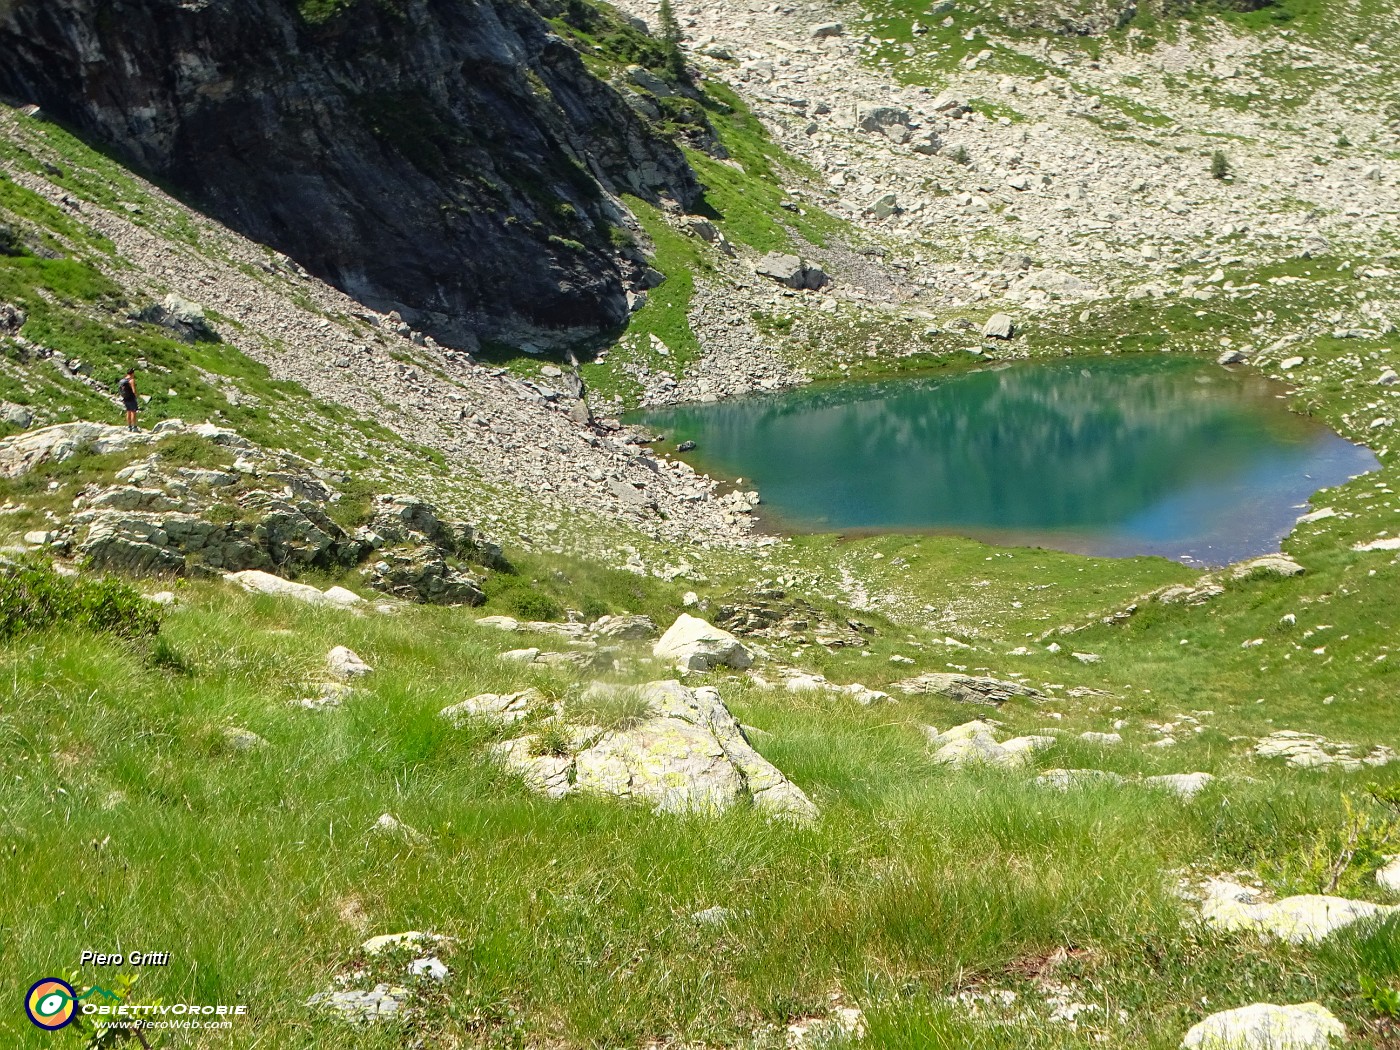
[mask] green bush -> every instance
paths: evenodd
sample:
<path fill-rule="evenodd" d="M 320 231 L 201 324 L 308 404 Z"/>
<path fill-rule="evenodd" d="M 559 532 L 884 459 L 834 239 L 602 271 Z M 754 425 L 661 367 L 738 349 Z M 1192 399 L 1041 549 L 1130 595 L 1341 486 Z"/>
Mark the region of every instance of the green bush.
<path fill-rule="evenodd" d="M 61 625 L 137 639 L 155 636 L 160 624 L 157 608 L 128 585 L 112 579 L 93 580 L 61 575 L 48 566 L 31 562 L 21 562 L 0 569 L 0 639 L 7 639 Z"/>
<path fill-rule="evenodd" d="M 349 476 L 344 483 L 339 484 L 340 498 L 326 506 L 327 515 L 337 524 L 348 531 L 369 523 L 373 515 L 373 501 L 377 492 L 372 482 L 359 476 Z"/>
<path fill-rule="evenodd" d="M 548 595 L 525 586 L 511 591 L 508 598 L 511 607 L 518 618 L 535 621 L 555 621 L 561 619 L 564 611 L 561 605 Z"/>
<path fill-rule="evenodd" d="M 1218 150 L 1213 153 L 1211 161 L 1211 173 L 1213 177 L 1219 180 L 1223 180 L 1229 177 L 1231 173 L 1231 166 L 1227 157 L 1223 151 Z"/>
<path fill-rule="evenodd" d="M 498 572 L 487 575 L 483 585 L 489 602 L 516 618 L 527 620 L 557 621 L 563 617 L 563 607 L 554 597 L 538 586 L 538 581 L 532 581 L 530 577 L 515 572 Z"/>
<path fill-rule="evenodd" d="M 531 744 L 530 753 L 535 756 L 565 757 L 572 751 L 572 738 L 566 726 L 562 723 L 555 721 L 542 726 Z"/>

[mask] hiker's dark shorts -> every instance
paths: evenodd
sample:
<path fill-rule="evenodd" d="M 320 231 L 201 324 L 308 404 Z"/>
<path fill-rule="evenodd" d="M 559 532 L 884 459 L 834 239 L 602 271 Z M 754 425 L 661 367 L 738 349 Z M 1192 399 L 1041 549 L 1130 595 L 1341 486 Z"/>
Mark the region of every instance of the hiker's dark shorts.
<path fill-rule="evenodd" d="M 140 406 L 135 398 L 129 398 L 123 397 L 123 405 L 125 411 L 136 412 L 140 410 Z"/>

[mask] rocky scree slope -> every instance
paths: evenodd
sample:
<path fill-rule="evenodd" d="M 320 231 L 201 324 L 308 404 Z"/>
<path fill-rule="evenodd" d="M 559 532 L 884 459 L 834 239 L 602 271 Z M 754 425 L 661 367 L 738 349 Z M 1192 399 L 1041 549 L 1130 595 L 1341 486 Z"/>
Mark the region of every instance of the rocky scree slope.
<path fill-rule="evenodd" d="M 1157 26 L 1157 39 L 1138 29 L 1088 40 L 1013 30 L 1003 5 L 931 5 L 938 13 L 878 2 L 771 5 L 750 0 L 678 6 L 686 50 L 707 77 L 725 82 L 742 96 L 779 144 L 820 173 L 820 182 L 795 203 L 825 209 L 891 248 L 890 269 L 907 274 L 906 311 L 941 312 L 1008 305 L 1020 314 L 1089 308 L 1114 296 L 1190 302 L 1248 296 L 1205 278 L 1215 265 L 1261 266 L 1306 257 L 1359 255 L 1371 261 L 1393 249 L 1397 199 L 1395 67 L 1381 44 L 1396 15 L 1383 7 L 1364 18 L 1340 7 L 1324 30 L 1252 34 L 1221 20 Z M 655 23 L 657 7 L 648 0 L 624 0 L 622 7 Z M 1227 154 L 1228 177 L 1212 177 L 1213 152 Z M 1363 327 L 1383 329 L 1390 319 L 1373 306 Z"/>
<path fill-rule="evenodd" d="M 641 268 L 613 245 L 611 233 L 627 216 L 615 193 L 690 202 L 699 186 L 679 149 L 655 133 L 544 21 L 553 5 L 512 0 L 467 5 L 448 0 L 350 3 L 313 25 L 291 0 L 208 0 L 113 6 L 95 0 L 20 0 L 0 7 L 0 93 L 40 106 L 197 201 L 201 209 L 252 239 L 274 246 L 361 301 L 385 311 L 397 309 L 426 329 L 459 342 L 467 331 L 597 331 L 615 327 L 627 317 L 626 284 Z"/>

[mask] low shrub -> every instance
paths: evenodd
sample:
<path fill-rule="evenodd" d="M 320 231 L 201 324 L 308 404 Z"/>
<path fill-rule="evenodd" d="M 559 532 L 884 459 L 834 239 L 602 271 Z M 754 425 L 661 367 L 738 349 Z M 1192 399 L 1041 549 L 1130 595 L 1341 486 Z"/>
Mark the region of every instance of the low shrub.
<path fill-rule="evenodd" d="M 160 620 L 157 608 L 129 585 L 110 579 L 89 579 L 61 575 L 49 566 L 33 562 L 19 562 L 0 569 L 0 639 L 7 639 L 61 625 L 136 639 L 152 637 L 159 631 Z"/>

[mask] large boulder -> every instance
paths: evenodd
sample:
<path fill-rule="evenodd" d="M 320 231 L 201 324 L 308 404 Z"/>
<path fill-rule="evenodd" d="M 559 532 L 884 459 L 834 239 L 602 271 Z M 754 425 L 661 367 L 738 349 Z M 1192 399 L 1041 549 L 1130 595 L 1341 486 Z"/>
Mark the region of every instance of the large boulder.
<path fill-rule="evenodd" d="M 655 717 L 627 730 L 608 734 L 576 757 L 575 782 L 577 790 L 639 799 L 663 811 L 719 811 L 729 807 L 741 796 L 745 782 L 712 732 L 706 726 L 676 717 Z"/>
<path fill-rule="evenodd" d="M 893 126 L 907 126 L 910 121 L 909 110 L 893 106 L 873 104 L 862 104 L 857 106 L 856 123 L 861 130 L 872 132 L 882 132 Z"/>
<path fill-rule="evenodd" d="M 814 820 L 819 811 L 806 795 L 754 749 L 715 688 L 690 689 L 676 681 L 660 681 L 636 689 L 647 713 L 629 723 L 610 729 L 569 724 L 555 717 L 555 744 L 547 749 L 538 733 L 496 745 L 496 752 L 508 767 L 520 772 L 531 787 L 555 798 L 577 791 L 638 800 L 666 812 L 719 812 L 746 801 L 770 818 L 798 821 Z M 598 685 L 590 692 L 607 693 L 616 688 Z"/>
<path fill-rule="evenodd" d="M 328 652 L 326 660 L 327 669 L 335 678 L 346 679 L 356 678 L 369 674 L 373 669 L 357 653 L 345 646 L 336 646 Z"/>
<path fill-rule="evenodd" d="M 18 307 L 8 303 L 0 302 L 0 335 L 11 335 L 20 331 L 27 319 L 26 313 Z M 5 254 L 0 250 L 0 255 Z"/>
<path fill-rule="evenodd" d="M 795 255 L 775 252 L 767 255 L 756 264 L 755 272 L 761 276 L 768 277 L 790 288 L 797 290 L 817 290 L 826 285 L 829 279 L 825 272 L 819 267 Z"/>
<path fill-rule="evenodd" d="M 1347 1038 L 1345 1026 L 1328 1010 L 1316 1002 L 1297 1005 L 1279 1005 L 1259 1003 L 1214 1014 L 1191 1028 L 1184 1037 L 1182 1047 L 1188 1050 L 1327 1050 Z"/>
<path fill-rule="evenodd" d="M 721 666 L 743 669 L 753 665 L 753 653 L 733 635 L 701 619 L 682 613 L 653 647 L 653 657 L 672 664 L 681 670 L 705 672 Z"/>
<path fill-rule="evenodd" d="M 636 641 L 654 637 L 657 633 L 657 625 L 649 616 L 626 614 L 615 616 L 605 616 L 588 626 L 588 632 L 596 639 L 614 641 Z"/>
<path fill-rule="evenodd" d="M 440 715 L 459 727 L 475 718 L 506 725 L 518 721 L 548 705 L 546 697 L 537 689 L 529 688 L 522 691 L 506 694 L 481 694 L 442 709 Z"/>
<path fill-rule="evenodd" d="M 207 320 L 203 307 L 175 293 L 166 295 L 160 304 L 151 304 L 138 315 L 139 319 L 165 328 L 181 338 L 191 342 L 206 339 L 217 339 L 217 334 Z"/>
<path fill-rule="evenodd" d="M 1011 769 L 1029 765 L 1033 755 L 1056 744 L 1056 738 L 1048 736 L 1028 736 L 1013 738 L 1002 743 L 996 741 L 993 725 L 981 720 L 975 720 L 939 733 L 925 726 L 930 746 L 936 749 L 933 755 L 934 762 L 958 768 L 973 766 L 991 766 Z"/>
<path fill-rule="evenodd" d="M 991 316 L 983 326 L 982 335 L 987 338 L 1006 340 L 1012 339 L 1016 327 L 1014 321 L 1009 314 L 999 312 Z"/>

